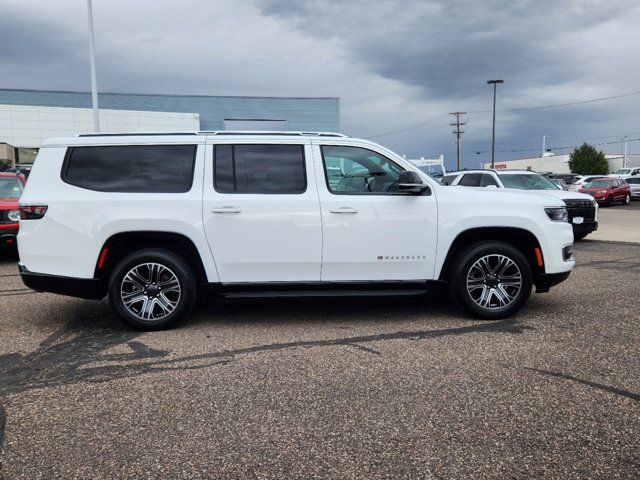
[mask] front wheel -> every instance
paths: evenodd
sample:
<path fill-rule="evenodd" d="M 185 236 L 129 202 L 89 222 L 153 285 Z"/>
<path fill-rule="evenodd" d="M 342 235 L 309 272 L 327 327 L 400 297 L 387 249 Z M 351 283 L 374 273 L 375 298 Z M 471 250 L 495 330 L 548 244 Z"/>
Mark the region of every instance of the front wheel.
<path fill-rule="evenodd" d="M 532 270 L 528 261 L 518 249 L 504 242 L 495 241 L 477 243 L 465 248 L 454 260 L 449 272 L 448 283 L 452 298 L 460 308 L 476 317 L 489 320 L 506 318 L 520 310 L 530 296 L 533 280 Z"/>
<path fill-rule="evenodd" d="M 193 307 L 196 296 L 196 285 L 194 273 L 190 265 L 180 257 L 169 251 L 157 249 L 147 249 L 134 252 L 122 259 L 114 269 L 109 282 L 109 301 L 123 320 L 135 328 L 143 330 L 157 330 L 170 328 L 187 315 Z"/>
<path fill-rule="evenodd" d="M 628 193 L 623 201 L 624 206 L 625 205 L 629 205 L 631 202 L 631 195 L 629 194 Z"/>

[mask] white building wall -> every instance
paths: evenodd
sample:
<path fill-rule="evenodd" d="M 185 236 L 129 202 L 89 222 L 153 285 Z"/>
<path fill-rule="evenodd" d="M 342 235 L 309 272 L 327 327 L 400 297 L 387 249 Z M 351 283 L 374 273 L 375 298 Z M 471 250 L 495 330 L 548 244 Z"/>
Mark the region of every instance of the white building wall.
<path fill-rule="evenodd" d="M 569 154 L 556 155 L 541 157 L 534 157 L 495 162 L 495 169 L 499 170 L 508 169 L 528 169 L 539 172 L 570 173 L 569 162 Z M 610 173 L 622 167 L 623 163 L 623 157 L 619 154 L 605 154 L 609 164 Z M 629 154 L 627 161 L 627 166 L 630 167 L 640 166 L 640 154 Z M 483 164 L 485 169 L 489 169 L 491 165 L 490 162 Z"/>
<path fill-rule="evenodd" d="M 0 142 L 4 142 L 17 147 L 40 147 L 45 139 L 55 137 L 72 136 L 93 131 L 92 109 L 83 108 L 70 108 L 12 105 L 0 105 Z M 199 114 L 193 113 L 159 112 L 124 110 L 113 110 L 101 109 L 99 113 L 101 131 L 106 132 L 175 131 L 200 131 L 200 123 Z"/>

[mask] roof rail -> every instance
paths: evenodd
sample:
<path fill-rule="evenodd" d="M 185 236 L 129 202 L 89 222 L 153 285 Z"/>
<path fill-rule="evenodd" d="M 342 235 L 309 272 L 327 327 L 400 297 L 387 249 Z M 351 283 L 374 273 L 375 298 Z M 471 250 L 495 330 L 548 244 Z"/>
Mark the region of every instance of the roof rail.
<path fill-rule="evenodd" d="M 291 131 L 197 131 L 189 131 L 185 132 L 124 132 L 118 133 L 114 132 L 104 133 L 83 133 L 76 135 L 79 137 L 111 137 L 134 136 L 170 136 L 201 135 L 218 135 L 222 136 L 227 135 L 234 136 L 249 135 L 272 136 L 311 136 L 334 137 L 341 137 L 346 138 L 347 136 L 343 134 L 332 132 L 313 132 Z"/>
<path fill-rule="evenodd" d="M 201 134 L 216 135 L 250 135 L 273 136 L 313 136 L 336 137 L 341 137 L 346 138 L 347 136 L 343 134 L 332 132 L 317 132 L 295 131 L 202 131 Z"/>
<path fill-rule="evenodd" d="M 137 132 L 115 133 L 83 133 L 76 135 L 79 137 L 100 137 L 141 136 L 177 136 L 194 135 L 198 135 L 198 132 L 191 131 L 189 132 Z"/>

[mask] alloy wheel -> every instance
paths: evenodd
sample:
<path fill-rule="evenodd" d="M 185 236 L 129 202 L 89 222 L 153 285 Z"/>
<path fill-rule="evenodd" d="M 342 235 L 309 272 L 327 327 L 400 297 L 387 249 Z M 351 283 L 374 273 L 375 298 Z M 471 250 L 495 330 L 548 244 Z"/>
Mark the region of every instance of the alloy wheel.
<path fill-rule="evenodd" d="M 149 321 L 159 320 L 171 314 L 179 304 L 182 293 L 180 282 L 176 274 L 170 269 L 162 264 L 150 262 L 140 264 L 133 267 L 124 275 L 120 288 L 120 294 L 123 305 L 129 312 L 140 320 Z"/>
<path fill-rule="evenodd" d="M 490 254 L 482 257 L 475 262 L 468 271 L 466 282 L 467 291 L 470 297 L 478 306 L 491 310 L 502 309 L 512 304 L 517 298 L 523 286 L 522 274 L 517 264 L 507 256 L 498 254 Z"/>

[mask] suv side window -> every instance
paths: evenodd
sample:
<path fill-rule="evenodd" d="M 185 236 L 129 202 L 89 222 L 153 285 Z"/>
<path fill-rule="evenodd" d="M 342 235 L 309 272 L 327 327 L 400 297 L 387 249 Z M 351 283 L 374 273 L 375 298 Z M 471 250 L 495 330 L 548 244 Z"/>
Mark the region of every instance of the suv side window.
<path fill-rule="evenodd" d="M 326 145 L 321 147 L 328 190 L 335 194 L 393 194 L 398 192 L 398 182 L 401 172 L 406 170 L 386 157 L 371 150 L 359 147 Z"/>
<path fill-rule="evenodd" d="M 116 146 L 83 146 L 68 148 L 60 177 L 65 183 L 91 190 L 106 192 L 149 193 L 183 193 L 189 191 L 192 185 L 196 150 L 197 145 L 120 145 Z"/>
<path fill-rule="evenodd" d="M 494 186 L 498 187 L 499 186 L 495 179 L 494 179 L 492 175 L 488 174 L 481 174 L 480 188 L 481 187 Z"/>
<path fill-rule="evenodd" d="M 304 149 L 304 145 L 278 144 L 217 144 L 214 150 L 214 187 L 219 193 L 272 194 L 300 194 L 305 192 L 307 187 Z"/>
<path fill-rule="evenodd" d="M 458 183 L 459 186 L 480 187 L 481 178 L 484 174 L 474 173 L 470 173 L 464 175 Z"/>

